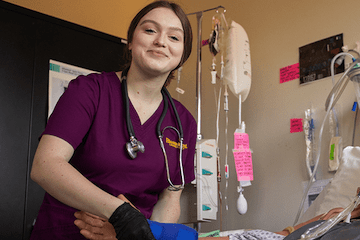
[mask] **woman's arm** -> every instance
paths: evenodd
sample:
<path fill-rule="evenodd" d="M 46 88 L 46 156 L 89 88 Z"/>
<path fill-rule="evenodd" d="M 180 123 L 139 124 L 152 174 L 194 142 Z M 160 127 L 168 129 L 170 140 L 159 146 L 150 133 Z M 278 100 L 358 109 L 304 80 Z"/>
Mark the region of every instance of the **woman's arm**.
<path fill-rule="evenodd" d="M 108 219 L 112 214 L 124 201 L 113 196 L 100 189 L 88 180 L 69 163 L 74 151 L 73 147 L 68 143 L 62 139 L 51 135 L 43 135 L 41 139 L 35 155 L 31 173 L 31 178 L 47 191 L 50 195 L 67 205 L 102 217 Z"/>
<path fill-rule="evenodd" d="M 157 203 L 155 204 L 152 215 L 150 219 L 151 220 L 164 223 L 177 223 L 178 220 L 180 216 L 181 211 L 180 206 L 180 198 L 182 191 L 183 190 L 175 191 L 171 191 L 167 189 L 166 189 L 159 195 L 159 199 Z"/>

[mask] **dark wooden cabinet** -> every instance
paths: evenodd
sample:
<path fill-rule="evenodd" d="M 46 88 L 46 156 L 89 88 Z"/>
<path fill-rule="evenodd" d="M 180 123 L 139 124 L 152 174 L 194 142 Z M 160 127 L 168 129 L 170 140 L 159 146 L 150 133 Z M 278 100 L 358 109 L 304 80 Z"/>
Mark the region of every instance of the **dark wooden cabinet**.
<path fill-rule="evenodd" d="M 0 239 L 5 240 L 29 239 L 32 226 L 42 201 L 44 191 L 28 177 L 39 138 L 46 125 L 49 71 L 49 63 L 50 59 L 100 72 L 117 71 L 122 63 L 122 57 L 124 46 L 122 39 L 42 14 L 6 2 L 0 1 L 0 138 Z"/>

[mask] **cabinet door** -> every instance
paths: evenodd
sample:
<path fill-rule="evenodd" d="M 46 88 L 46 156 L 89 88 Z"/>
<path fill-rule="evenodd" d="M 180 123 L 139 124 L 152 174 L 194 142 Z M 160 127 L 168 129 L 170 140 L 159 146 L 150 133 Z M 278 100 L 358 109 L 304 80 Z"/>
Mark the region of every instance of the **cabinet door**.
<path fill-rule="evenodd" d="M 31 116 L 33 78 L 35 36 L 34 32 L 33 19 L 27 16 L 10 11 L 6 9 L 0 8 L 0 88 L 0 196 L 0 239 L 5 240 L 9 239 L 13 240 L 22 239 L 23 226 L 24 220 L 24 209 L 26 198 L 26 187 L 28 180 L 28 165 L 30 124 Z"/>
<path fill-rule="evenodd" d="M 105 71 L 117 71 L 123 60 L 123 50 L 125 45 L 121 43 L 121 39 L 98 32 L 73 24 L 53 18 L 45 17 L 36 21 L 36 42 L 34 76 L 34 103 L 32 111 L 31 132 L 29 144 L 30 148 L 30 155 L 31 163 L 37 147 L 39 137 L 45 128 L 48 114 L 47 112 L 48 96 L 49 66 L 50 59 L 80 67 L 100 72 Z M 42 201 L 44 192 L 36 183 L 29 181 L 26 208 L 25 225 L 24 240 L 29 238 L 33 222 L 36 217 Z"/>

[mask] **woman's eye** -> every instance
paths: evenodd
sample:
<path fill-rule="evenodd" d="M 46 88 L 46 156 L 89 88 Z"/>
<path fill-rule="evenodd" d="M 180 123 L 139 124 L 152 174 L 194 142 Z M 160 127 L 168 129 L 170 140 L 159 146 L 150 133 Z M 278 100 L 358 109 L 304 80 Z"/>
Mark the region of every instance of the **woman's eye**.
<path fill-rule="evenodd" d="M 150 33 L 155 33 L 155 30 L 151 29 L 145 29 L 145 32 Z"/>
<path fill-rule="evenodd" d="M 175 36 L 170 36 L 171 39 L 177 41 L 179 41 L 179 38 Z"/>

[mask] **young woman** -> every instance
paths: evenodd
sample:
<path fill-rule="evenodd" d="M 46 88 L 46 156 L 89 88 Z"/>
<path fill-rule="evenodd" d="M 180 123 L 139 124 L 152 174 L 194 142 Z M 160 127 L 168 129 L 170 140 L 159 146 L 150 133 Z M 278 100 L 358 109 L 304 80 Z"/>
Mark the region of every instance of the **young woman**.
<path fill-rule="evenodd" d="M 191 27 L 186 15 L 178 5 L 167 1 L 156 1 L 143 8 L 132 21 L 128 31 L 128 62 L 122 72 L 114 72 L 81 76 L 71 82 L 55 108 L 42 135 L 33 163 L 31 178 L 47 191 L 30 239 L 85 239 L 74 224 L 74 213 L 79 210 L 91 213 L 108 220 L 113 226 L 119 239 L 154 239 L 146 219 L 171 223 L 177 222 L 180 214 L 180 205 L 181 185 L 194 180 L 194 155 L 196 139 L 196 122 L 186 108 L 177 101 L 172 105 L 170 99 L 163 95 L 163 87 L 169 84 L 175 70 L 184 64 L 191 52 L 192 38 Z M 159 128 L 164 140 L 165 155 L 159 144 L 157 125 L 159 118 L 161 124 Z M 138 211 L 116 196 L 122 194 L 134 204 Z M 132 125 L 136 138 L 129 136 L 128 125 Z M 180 144 L 178 132 L 183 132 L 183 144 Z M 170 174 L 168 179 L 165 160 L 167 160 Z M 183 168 L 184 176 L 183 182 L 181 175 L 181 164 Z M 161 116 L 166 105 L 169 109 Z M 143 152 L 141 141 L 146 148 Z M 182 156 L 182 165 L 178 160 Z"/>

